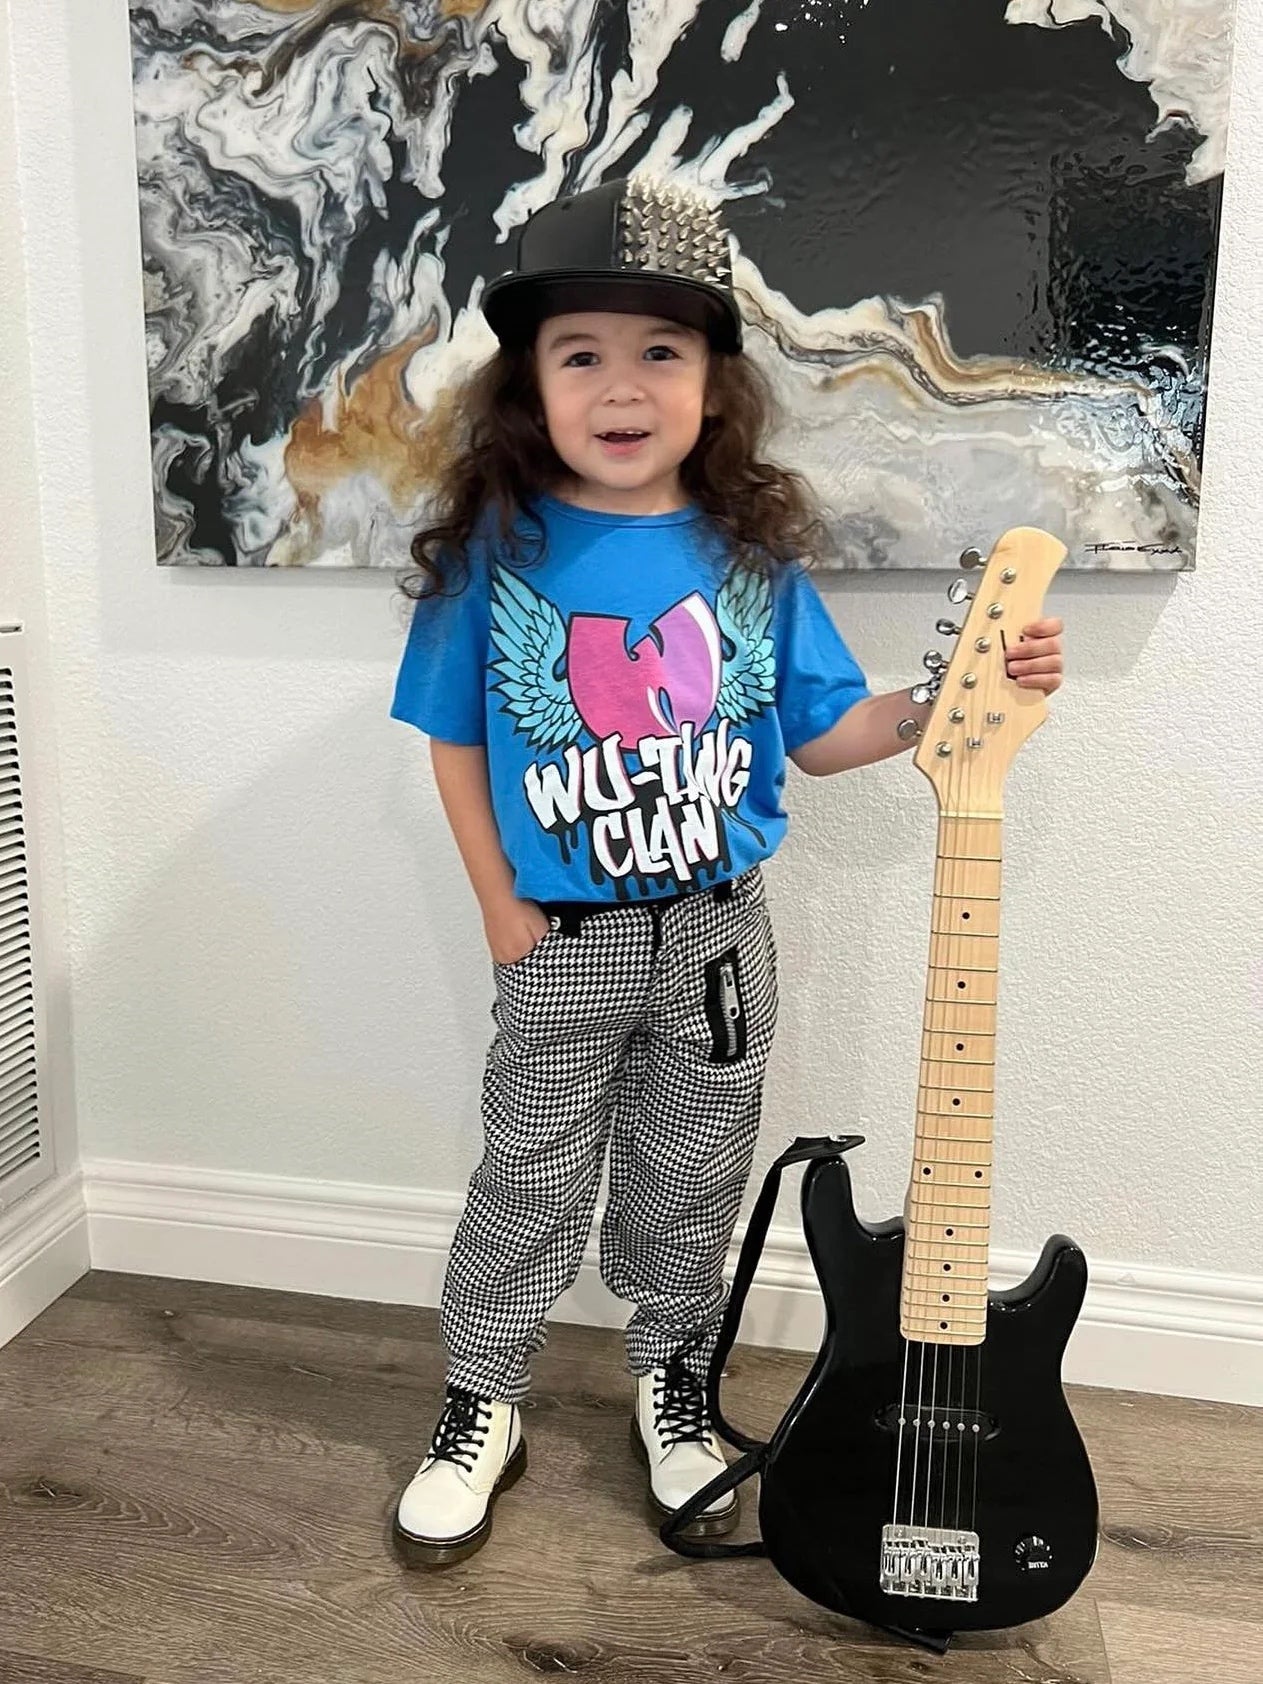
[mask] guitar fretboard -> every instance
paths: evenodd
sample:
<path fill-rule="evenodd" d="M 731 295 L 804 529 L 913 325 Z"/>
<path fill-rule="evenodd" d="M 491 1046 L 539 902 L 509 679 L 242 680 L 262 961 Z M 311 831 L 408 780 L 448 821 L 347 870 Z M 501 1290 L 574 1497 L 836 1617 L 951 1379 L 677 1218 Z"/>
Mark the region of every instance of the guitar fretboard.
<path fill-rule="evenodd" d="M 995 1045 L 1001 869 L 1001 818 L 940 815 L 918 1092 L 915 1155 L 905 1211 L 906 1236 L 901 1301 L 901 1329 L 906 1339 L 936 1344 L 974 1345 L 985 1338 L 992 1173 Z"/>

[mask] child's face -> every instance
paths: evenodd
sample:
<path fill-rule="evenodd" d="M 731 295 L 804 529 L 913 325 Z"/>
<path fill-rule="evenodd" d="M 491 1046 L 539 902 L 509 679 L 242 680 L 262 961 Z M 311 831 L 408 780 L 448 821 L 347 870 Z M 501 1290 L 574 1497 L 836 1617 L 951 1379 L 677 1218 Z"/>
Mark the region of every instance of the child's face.
<path fill-rule="evenodd" d="M 661 513 L 684 502 L 677 470 L 698 439 L 705 410 L 708 350 L 706 337 L 695 329 L 657 317 L 587 311 L 551 317 L 538 330 L 535 349 L 538 384 L 551 442 L 578 482 L 570 490 L 575 500 L 614 512 Z"/>

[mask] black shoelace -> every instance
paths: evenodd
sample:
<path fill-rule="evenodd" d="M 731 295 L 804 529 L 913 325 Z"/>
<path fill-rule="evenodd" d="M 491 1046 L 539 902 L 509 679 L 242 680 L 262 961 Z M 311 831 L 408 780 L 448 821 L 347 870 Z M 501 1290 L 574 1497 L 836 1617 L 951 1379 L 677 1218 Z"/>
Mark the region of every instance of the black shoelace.
<path fill-rule="evenodd" d="M 666 1364 L 663 1377 L 655 1381 L 654 1390 L 655 1425 L 663 1444 L 669 1448 L 681 1443 L 706 1441 L 709 1424 L 703 1387 L 696 1377 L 678 1361 L 672 1360 Z"/>
<path fill-rule="evenodd" d="M 467 1472 L 472 1472 L 472 1459 L 476 1450 L 485 1443 L 486 1429 L 490 1424 L 491 1412 L 489 1403 L 475 1393 L 451 1386 L 447 1392 L 445 1405 L 434 1434 L 430 1454 L 433 1459 L 450 1461 Z"/>

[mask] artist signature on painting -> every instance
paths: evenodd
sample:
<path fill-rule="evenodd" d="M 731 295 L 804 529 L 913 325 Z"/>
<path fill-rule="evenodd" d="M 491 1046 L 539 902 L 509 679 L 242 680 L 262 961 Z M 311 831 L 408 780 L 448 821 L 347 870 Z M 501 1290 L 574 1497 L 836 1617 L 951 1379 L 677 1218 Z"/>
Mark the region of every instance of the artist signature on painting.
<path fill-rule="evenodd" d="M 1176 554 L 1184 554 L 1182 547 L 1177 545 L 1162 545 L 1155 543 L 1112 543 L 1100 542 L 1083 546 L 1086 552 L 1093 553 L 1108 551 L 1116 552 L 1123 551 L 1157 555 Z"/>

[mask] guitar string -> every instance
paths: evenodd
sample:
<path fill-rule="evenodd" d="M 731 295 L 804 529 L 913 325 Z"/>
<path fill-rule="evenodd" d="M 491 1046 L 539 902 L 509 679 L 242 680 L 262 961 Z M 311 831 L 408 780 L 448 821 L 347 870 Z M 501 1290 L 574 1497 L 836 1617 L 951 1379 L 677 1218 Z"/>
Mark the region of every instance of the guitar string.
<path fill-rule="evenodd" d="M 910 1350 L 908 1341 L 904 1340 L 904 1349 L 903 1372 L 898 1419 L 898 1442 L 896 1462 L 893 1519 L 895 1525 L 899 1525 L 899 1511 L 902 1467 L 907 1411 L 907 1381 Z"/>
<path fill-rule="evenodd" d="M 947 1526 L 946 1497 L 950 1461 L 949 1420 L 952 1410 L 951 1392 L 953 1348 L 950 1344 L 944 1347 L 943 1355 L 946 1368 L 944 1395 L 939 1421 L 943 1434 L 940 1450 L 940 1468 L 937 1497 L 939 1519 L 937 1523 L 940 1528 Z"/>
<path fill-rule="evenodd" d="M 936 1413 L 941 1409 L 943 1434 L 942 1485 L 939 1520 L 940 1528 L 945 1530 L 947 1521 L 946 1509 L 953 1408 L 952 1368 L 953 1350 L 950 1342 L 947 1347 L 948 1359 L 946 1393 L 941 1407 L 935 1397 Z M 948 784 L 951 795 L 949 812 L 970 811 L 968 791 L 970 763 L 966 754 L 949 773 Z M 954 896 L 959 887 L 954 856 L 949 864 L 945 864 L 943 887 L 948 891 L 949 898 Z M 935 1134 L 950 1139 L 950 1131 L 937 1123 Z M 955 838 L 949 832 L 944 839 L 954 851 Z M 949 963 L 951 956 L 951 932 L 949 928 L 947 945 Z M 953 828 L 960 823 L 960 819 L 949 819 L 948 825 Z M 945 1315 L 939 1319 L 951 1323 L 956 1317 Z M 962 793 L 966 798 L 962 807 Z M 949 1151 L 946 1161 L 952 1159 Z"/>
<path fill-rule="evenodd" d="M 921 1367 L 916 1385 L 916 1409 L 913 1414 L 913 1504 L 909 1510 L 908 1519 L 909 1526 L 916 1526 L 916 1472 L 921 1455 L 921 1410 L 925 1396 L 925 1346 L 921 1346 Z"/>
<path fill-rule="evenodd" d="M 952 1345 L 948 1344 L 948 1379 L 943 1406 L 943 1457 L 940 1526 L 946 1530 L 948 1481 L 950 1468 L 950 1441 L 956 1436 L 958 1484 L 961 1452 L 961 1427 L 953 1427 L 954 1420 L 964 1421 L 963 1387 L 967 1374 L 969 1347 L 963 1347 L 961 1369 L 962 1394 L 960 1404 L 956 1407 L 952 1379 Z M 966 734 L 964 751 L 948 774 L 949 812 L 956 815 L 972 813 L 972 765 Z M 973 887 L 968 870 L 959 870 L 954 849 L 962 838 L 957 827 L 968 825 L 968 820 L 955 817 L 948 820 L 948 833 L 945 837 L 951 851 L 944 865 L 944 890 L 949 901 L 963 890 L 967 895 Z M 951 1145 L 951 1130 L 939 1124 L 935 1130 L 936 1138 Z M 948 968 L 953 956 L 951 936 L 953 932 L 949 926 L 946 943 Z M 959 1499 L 953 1517 L 955 1531 L 960 1529 Z M 958 1319 L 952 1315 L 940 1318 L 949 1322 Z M 969 832 L 966 827 L 963 838 L 968 843 Z M 952 1162 L 950 1150 L 944 1161 Z"/>
<path fill-rule="evenodd" d="M 978 1453 L 981 1425 L 979 1408 L 981 1387 L 981 1346 L 969 1345 L 962 1349 L 960 1404 L 957 1430 L 957 1496 L 954 1529 L 961 1530 L 961 1506 L 960 1489 L 965 1449 L 964 1438 L 967 1430 L 972 1443 L 971 1505 L 968 1529 L 975 1532 Z M 953 801 L 953 812 L 969 815 L 973 813 L 974 780 L 972 776 L 972 760 L 965 734 L 964 764 L 955 780 L 958 799 Z M 953 880 L 949 886 L 952 893 L 963 888 L 967 896 L 977 889 L 977 873 L 973 869 L 957 874 L 953 863 L 951 870 Z M 988 669 L 985 712 L 995 711 L 991 691 L 996 668 L 993 661 Z M 973 1370 L 974 1411 L 971 1419 L 966 1416 L 971 1366 Z M 970 821 L 966 818 L 952 821 L 967 827 Z M 984 1288 L 984 1341 L 987 1299 Z M 972 867 L 976 862 L 969 852 L 966 863 Z M 967 880 L 963 882 L 954 881 L 957 875 Z M 965 840 L 970 836 L 966 827 Z M 949 774 L 949 786 L 954 781 Z"/>
<path fill-rule="evenodd" d="M 953 805 L 953 811 L 972 813 L 972 780 L 970 776 L 972 765 L 966 746 L 960 781 L 964 785 L 963 800 L 958 798 Z M 967 862 L 965 870 L 958 870 L 954 859 L 949 887 L 953 898 L 963 889 L 968 899 L 977 886 Z M 971 1348 L 965 1345 L 962 1349 L 960 1407 L 955 1417 L 959 1422 L 964 1420 L 964 1391 Z M 963 1447 L 960 1443 L 960 1427 L 954 1431 L 957 1439 L 957 1467 L 959 1475 L 960 1458 Z M 960 1531 L 960 1513 L 958 1500 L 953 1520 L 955 1530 Z M 962 1040 L 967 1052 L 971 1049 L 968 1035 L 962 1034 Z M 958 827 L 962 822 L 959 818 L 952 822 Z M 951 1433 L 953 1429 L 949 1420 L 947 1432 Z M 958 1296 L 954 1289 L 953 1296 L 954 1302 Z M 948 1404 L 952 1408 L 952 1400 L 949 1395 Z M 944 1474 L 946 1483 L 947 1469 L 945 1465 Z M 971 1237 L 975 1231 L 970 1228 Z"/>
<path fill-rule="evenodd" d="M 939 1367 L 940 1345 L 935 1343 L 933 1351 L 929 1421 L 929 1439 L 927 1452 L 925 1525 L 928 1530 L 931 1523 L 931 1509 L 934 1475 L 935 1443 L 935 1431 L 937 1422 L 938 1372 Z"/>
<path fill-rule="evenodd" d="M 929 1411 L 925 1514 L 925 1528 L 930 1527 L 936 1430 L 941 1413 L 950 1413 L 950 1382 L 946 1401 L 940 1405 L 938 1383 L 939 1342 L 935 1340 Z M 968 764 L 966 757 L 948 765 L 948 814 L 960 812 L 961 785 L 967 782 Z M 950 1133 L 938 1123 L 930 1124 L 928 1111 L 925 1117 L 925 1144 L 934 1155 L 931 1171 L 942 1168 L 944 1160 L 939 1154 Z M 948 879 L 944 886 L 951 890 L 955 889 L 953 866 L 944 863 L 943 876 Z M 943 828 L 943 841 L 951 843 L 950 827 L 960 821 L 949 817 Z M 931 1212 L 941 1205 L 937 1185 L 930 1201 Z M 944 1433 L 944 1461 L 942 1477 L 944 1491 L 946 1486 L 946 1427 Z M 922 1306 L 922 1317 L 928 1320 L 929 1303 Z M 938 967 L 931 965 L 931 988 Z M 950 935 L 948 931 L 948 961 L 951 957 Z M 933 914 L 931 941 L 934 947 Z M 939 1319 L 946 1322 L 954 1318 L 944 1316 Z M 940 1510 L 940 1523 L 945 1519 Z M 927 1291 L 925 1297 L 934 1296 Z"/>
<path fill-rule="evenodd" d="M 957 1427 L 955 1468 L 956 1474 L 956 1487 L 954 1505 L 954 1527 L 959 1530 L 961 1526 L 961 1468 L 964 1451 L 965 1391 L 971 1353 L 966 1347 L 962 1352 L 958 1391 L 960 1410 Z"/>
<path fill-rule="evenodd" d="M 936 1423 L 943 1428 L 943 1449 L 939 1505 L 939 1523 L 946 1525 L 951 1443 L 956 1443 L 956 1497 L 954 1517 L 956 1530 L 960 1530 L 965 1434 L 972 1440 L 970 1529 L 976 1524 L 978 1446 L 980 1438 L 981 1354 L 979 1347 L 963 1346 L 959 1382 L 959 1408 L 954 1410 L 953 1349 L 948 1343 L 945 1396 L 940 1406 L 938 1386 L 938 1346 L 936 1341 L 932 1366 L 930 1395 L 927 1401 L 924 1390 L 925 1348 L 921 1345 L 916 1407 L 912 1423 L 914 1450 L 909 1496 L 909 1523 L 914 1525 L 918 1485 L 918 1467 L 922 1422 L 928 1435 L 923 1516 L 928 1528 L 933 1498 L 934 1472 L 934 1438 Z M 970 813 L 971 765 L 967 749 L 962 767 L 960 760 L 948 771 L 949 813 Z M 899 1419 L 899 1440 L 896 1460 L 894 1516 L 898 1523 L 905 1432 L 908 1427 L 907 1385 L 910 1341 L 905 1340 Z M 954 895 L 957 888 L 954 857 L 945 869 L 947 895 Z M 926 1128 L 926 1142 L 950 1141 L 950 1131 Z M 973 1370 L 974 1409 L 972 1420 L 966 1420 L 971 1366 Z M 950 967 L 951 943 L 946 943 Z M 961 824 L 957 817 L 948 824 Z M 989 678 L 996 668 L 992 662 Z"/>
<path fill-rule="evenodd" d="M 977 1531 L 977 1493 L 979 1454 L 983 1426 L 981 1413 L 982 1367 L 989 1310 L 989 1291 L 984 1290 L 984 1305 L 983 1342 L 974 1348 L 974 1411 L 971 1423 L 971 1437 L 973 1442 L 971 1492 L 970 1531 Z M 997 636 L 1000 643 L 1000 660 L 989 663 L 986 681 L 986 704 L 983 715 L 1001 712 L 1002 682 L 1007 682 L 1007 647 L 1003 630 L 997 627 Z M 997 991 L 998 997 L 998 951 L 1000 935 L 999 914 L 1003 867 L 1003 839 L 1002 828 L 997 840 L 1001 856 L 997 861 L 996 903 L 997 909 L 995 944 Z M 991 1051 L 992 1143 L 994 1139 L 994 1084 L 996 1049 L 994 1018 Z M 993 1182 L 994 1144 L 989 1153 L 993 1171 L 988 1180 L 987 1205 L 989 1224 Z"/>
<path fill-rule="evenodd" d="M 953 805 L 953 813 L 973 813 L 972 751 L 968 747 L 968 726 L 963 735 L 963 756 L 960 797 Z M 950 884 L 954 894 L 959 888 L 969 896 L 978 892 L 977 872 L 973 867 L 973 857 L 965 857 L 958 868 L 957 862 L 953 861 L 952 879 L 961 879 Z M 962 827 L 966 843 L 965 854 L 970 855 L 975 844 L 970 836 L 970 818 L 958 818 L 952 822 Z M 970 1050 L 970 1039 L 962 1033 L 966 1048 Z M 970 1228 L 970 1239 L 974 1239 L 978 1229 Z M 957 1531 L 960 1531 L 960 1517 L 957 1516 Z M 962 1395 L 962 1421 L 965 1414 Z M 977 1287 L 977 1283 L 972 1283 L 972 1293 Z M 971 1295 L 967 1292 L 967 1302 Z M 967 1351 L 972 1351 L 972 1347 L 967 1347 Z M 954 847 L 960 847 L 959 841 Z M 973 1026 L 970 1020 L 970 1032 Z"/>
<path fill-rule="evenodd" d="M 949 1379 L 946 1404 L 947 1418 L 944 1424 L 944 1462 L 943 1473 L 942 1517 L 941 1525 L 946 1529 L 949 1524 L 950 1507 L 949 1486 L 952 1463 L 952 1448 L 957 1442 L 957 1430 L 956 1423 L 960 1417 L 953 1383 L 955 1350 L 949 1346 Z M 953 1527 L 958 1527 L 958 1520 L 952 1515 L 951 1523 Z M 962 1363 L 965 1354 L 962 1347 Z"/>
<path fill-rule="evenodd" d="M 974 1354 L 975 1366 L 975 1376 L 974 1419 L 972 1423 L 973 1457 L 970 1530 L 977 1531 L 977 1491 L 979 1442 L 982 1434 L 980 1411 L 981 1385 L 982 1347 L 977 1347 Z"/>

